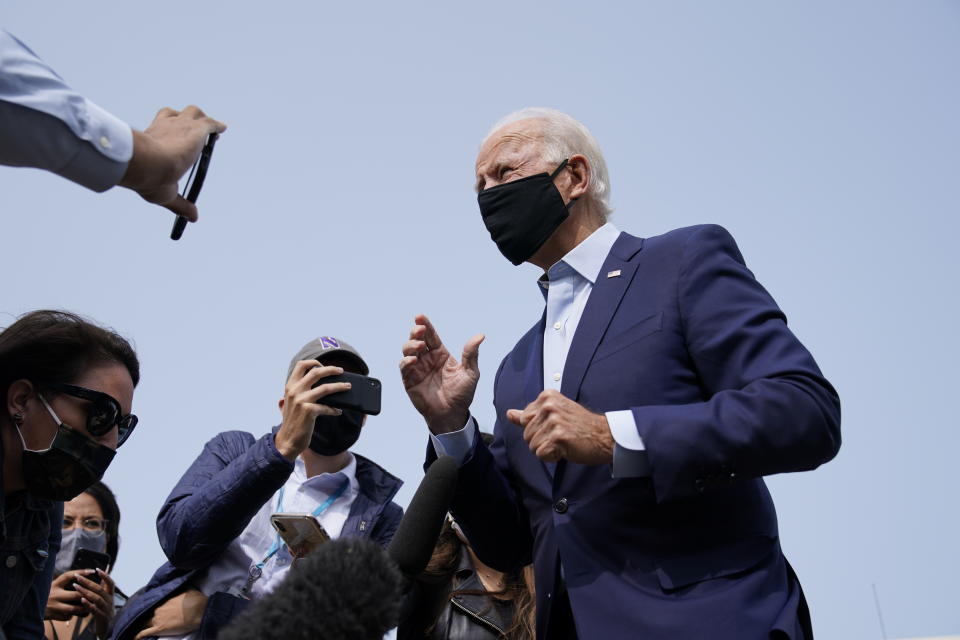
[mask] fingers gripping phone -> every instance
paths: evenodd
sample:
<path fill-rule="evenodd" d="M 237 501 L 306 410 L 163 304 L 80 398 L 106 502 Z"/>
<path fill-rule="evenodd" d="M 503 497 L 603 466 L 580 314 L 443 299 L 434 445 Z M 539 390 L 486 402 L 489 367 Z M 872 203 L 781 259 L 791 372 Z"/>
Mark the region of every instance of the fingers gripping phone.
<path fill-rule="evenodd" d="M 329 395 L 319 399 L 318 403 L 337 408 L 357 410 L 365 414 L 378 415 L 381 410 L 381 384 L 378 379 L 350 372 L 346 372 L 342 374 L 323 378 L 313 387 L 338 382 L 350 382 L 352 386 L 349 390 Z"/>
<path fill-rule="evenodd" d="M 70 570 L 98 569 L 106 571 L 110 562 L 110 557 L 108 554 L 83 548 L 81 548 L 76 551 L 73 563 Z M 85 575 L 86 578 L 98 584 L 102 581 L 99 573 L 95 573 L 91 575 Z M 73 590 L 73 585 L 69 584 L 64 588 L 68 590 Z"/>
<path fill-rule="evenodd" d="M 293 558 L 301 558 L 307 556 L 321 544 L 329 540 L 329 536 L 317 518 L 308 513 L 273 513 L 270 518 L 272 525 L 286 544 Z"/>

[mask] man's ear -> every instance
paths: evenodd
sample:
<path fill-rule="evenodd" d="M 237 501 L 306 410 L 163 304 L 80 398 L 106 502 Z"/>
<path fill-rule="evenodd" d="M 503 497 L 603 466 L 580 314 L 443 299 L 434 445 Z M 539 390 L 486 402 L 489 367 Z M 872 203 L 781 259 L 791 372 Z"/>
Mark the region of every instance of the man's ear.
<path fill-rule="evenodd" d="M 27 402 L 35 393 L 35 389 L 30 381 L 25 379 L 20 379 L 11 383 L 8 388 L 6 401 L 7 403 L 7 413 L 9 417 L 16 413 L 25 414 L 27 410 Z"/>
<path fill-rule="evenodd" d="M 280 399 L 278 402 L 279 409 L 280 409 L 282 413 L 284 407 L 285 401 L 284 403 L 284 398 L 280 398 Z"/>
<path fill-rule="evenodd" d="M 565 199 L 569 200 L 583 197 L 587 193 L 591 179 L 591 168 L 587 159 L 583 154 L 574 154 L 568 160 L 565 173 L 568 177 L 569 183 L 566 190 Z"/>
<path fill-rule="evenodd" d="M 365 426 L 366 420 L 367 422 L 368 415 L 364 414 L 362 418 L 361 426 Z"/>

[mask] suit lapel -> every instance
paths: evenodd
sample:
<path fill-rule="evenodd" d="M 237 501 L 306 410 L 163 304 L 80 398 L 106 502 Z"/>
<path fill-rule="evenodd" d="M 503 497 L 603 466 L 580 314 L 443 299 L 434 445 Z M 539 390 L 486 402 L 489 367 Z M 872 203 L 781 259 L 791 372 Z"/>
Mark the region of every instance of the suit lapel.
<path fill-rule="evenodd" d="M 603 265 L 588 299 L 570 347 L 565 364 L 561 391 L 566 397 L 576 400 L 586 371 L 600 342 L 637 270 L 639 260 L 635 259 L 642 247 L 643 239 L 621 233 L 614 244 Z"/>
<path fill-rule="evenodd" d="M 635 258 L 642 248 L 643 239 L 621 233 L 603 264 L 589 297 L 571 344 L 565 364 L 561 392 L 566 397 L 577 400 L 586 371 L 598 346 L 638 268 L 639 260 Z M 548 466 L 555 492 L 559 490 L 569 463 L 564 459 Z"/>
<path fill-rule="evenodd" d="M 518 345 L 516 352 L 525 352 L 525 357 L 521 357 L 523 376 L 521 380 L 522 388 L 521 396 L 526 404 L 514 408 L 521 409 L 537 398 L 543 390 L 543 336 L 545 327 L 546 307 L 537 327 L 529 334 L 529 340 Z M 536 460 L 550 481 L 553 477 L 554 464 Z M 523 446 L 527 446 L 521 435 L 520 440 Z M 505 422 L 510 425 L 520 429 L 508 421 Z"/>

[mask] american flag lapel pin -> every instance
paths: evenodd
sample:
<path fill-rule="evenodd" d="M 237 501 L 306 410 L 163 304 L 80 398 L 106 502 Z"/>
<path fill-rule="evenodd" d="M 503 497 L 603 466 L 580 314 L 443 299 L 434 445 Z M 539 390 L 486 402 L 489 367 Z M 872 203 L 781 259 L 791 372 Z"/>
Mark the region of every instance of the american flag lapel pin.
<path fill-rule="evenodd" d="M 621 270 L 617 269 L 618 270 L 614 270 L 607 273 L 607 278 L 611 278 L 618 277 L 621 275 Z"/>

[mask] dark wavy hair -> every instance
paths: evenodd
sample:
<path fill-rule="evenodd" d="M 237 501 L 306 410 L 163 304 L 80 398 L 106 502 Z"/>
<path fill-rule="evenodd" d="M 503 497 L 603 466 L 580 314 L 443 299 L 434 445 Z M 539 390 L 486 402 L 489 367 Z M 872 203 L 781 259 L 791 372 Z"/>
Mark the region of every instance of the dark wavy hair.
<path fill-rule="evenodd" d="M 470 595 L 483 595 L 508 600 L 513 604 L 514 612 L 510 626 L 504 631 L 504 637 L 510 640 L 524 640 L 535 637 L 535 591 L 531 564 L 521 570 L 503 574 L 503 589 L 495 591 L 460 589 L 453 590 L 449 595 L 450 600 L 459 594 Z M 430 560 L 422 574 L 433 580 L 453 577 L 461 551 L 465 545 L 452 527 L 449 517 L 444 523 Z M 480 436 L 488 446 L 493 440 L 493 435 L 480 431 Z M 435 628 L 436 620 L 430 628 L 430 632 Z"/>
<path fill-rule="evenodd" d="M 38 385 L 74 382 L 86 369 L 101 364 L 113 362 L 126 366 L 135 387 L 140 379 L 139 361 L 133 348 L 127 340 L 112 330 L 103 328 L 80 316 L 66 311 L 40 310 L 26 313 L 0 333 L 0 390 L 4 398 L 11 384 L 18 379 L 26 379 Z"/>
<path fill-rule="evenodd" d="M 111 558 L 110 566 L 112 571 L 115 566 L 119 545 L 119 538 L 118 534 L 120 518 L 120 511 L 114 494 L 109 487 L 99 480 L 83 492 L 92 497 L 98 504 L 105 520 L 105 532 L 107 536 L 106 552 Z"/>

